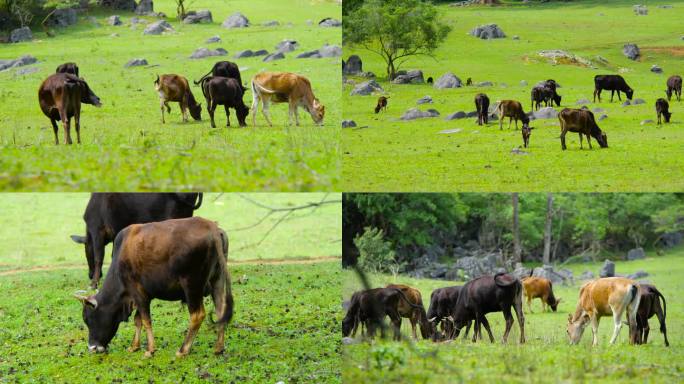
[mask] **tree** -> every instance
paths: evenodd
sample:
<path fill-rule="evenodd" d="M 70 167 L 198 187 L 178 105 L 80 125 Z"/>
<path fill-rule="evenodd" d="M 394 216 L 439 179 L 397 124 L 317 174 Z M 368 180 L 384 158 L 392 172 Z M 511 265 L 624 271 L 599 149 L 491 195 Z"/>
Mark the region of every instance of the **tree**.
<path fill-rule="evenodd" d="M 175 0 L 175 2 L 177 6 L 177 16 L 179 21 L 184 19 L 187 15 L 186 10 L 186 6 L 188 6 L 189 7 L 192 3 L 192 1 L 186 0 Z"/>
<path fill-rule="evenodd" d="M 28 26 L 33 18 L 32 8 L 34 4 L 34 0 L 14 0 L 12 1 L 8 1 L 7 4 L 9 10 L 12 15 L 14 15 L 19 22 L 21 27 Z"/>
<path fill-rule="evenodd" d="M 343 18 L 343 43 L 351 45 L 359 45 L 365 49 L 381 56 L 386 63 L 388 79 L 395 79 L 398 68 L 412 56 L 421 55 L 431 55 L 440 43 L 445 39 L 451 28 L 438 19 L 437 9 L 434 5 L 418 0 L 369 0 L 361 6 L 350 11 L 349 15 Z"/>
<path fill-rule="evenodd" d="M 551 239 L 552 222 L 553 212 L 553 196 L 551 193 L 547 193 L 547 198 L 546 217 L 544 233 L 544 239 L 543 264 L 550 264 Z"/>
<path fill-rule="evenodd" d="M 518 193 L 512 193 L 512 202 L 513 218 L 512 229 L 513 235 L 514 257 L 514 262 L 522 262 L 522 256 L 521 258 L 522 251 L 520 241 L 519 218 L 519 198 Z"/>

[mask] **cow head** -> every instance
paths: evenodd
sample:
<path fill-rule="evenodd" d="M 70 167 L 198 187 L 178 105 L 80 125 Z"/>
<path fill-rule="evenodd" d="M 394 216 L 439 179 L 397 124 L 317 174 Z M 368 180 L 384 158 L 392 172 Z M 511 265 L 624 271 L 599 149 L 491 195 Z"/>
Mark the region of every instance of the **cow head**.
<path fill-rule="evenodd" d="M 247 117 L 249 113 L 249 109 L 246 105 L 242 104 L 236 108 L 236 113 L 240 127 L 245 127 L 247 126 L 246 121 L 246 117 Z"/>
<path fill-rule="evenodd" d="M 567 329 L 566 331 L 569 338 L 571 344 L 577 344 L 580 340 L 584 331 L 590 320 L 589 315 L 583 313 L 580 317 L 573 321 L 573 318 L 571 314 L 569 314 L 568 319 Z"/>
<path fill-rule="evenodd" d="M 81 103 L 91 104 L 97 107 L 101 107 L 101 103 L 100 98 L 96 95 L 94 93 L 89 87 L 85 80 L 81 80 Z"/>
<path fill-rule="evenodd" d="M 607 136 L 605 133 L 606 132 L 601 132 L 600 135 L 595 139 L 598 141 L 601 148 L 606 148 L 608 147 L 608 143 Z"/>
<path fill-rule="evenodd" d="M 201 103 L 196 103 L 192 104 L 189 104 L 190 115 L 191 115 L 193 119 L 197 121 L 201 121 Z"/>
<path fill-rule="evenodd" d="M 434 330 L 433 327 L 433 323 L 429 322 L 426 315 L 424 311 L 421 312 L 419 319 L 420 329 L 423 339 L 428 339 L 432 338 Z"/>
<path fill-rule="evenodd" d="M 555 302 L 554 302 L 548 305 L 551 307 L 551 308 L 553 312 L 556 312 L 557 310 L 558 305 L 561 301 L 560 297 L 559 299 L 556 299 Z"/>
<path fill-rule="evenodd" d="M 309 111 L 312 117 L 312 118 L 317 125 L 322 125 L 323 120 L 325 115 L 325 109 L 324 105 L 320 104 L 319 100 L 315 98 L 314 97 L 312 109 Z"/>
<path fill-rule="evenodd" d="M 561 103 L 562 96 L 555 94 L 553 98 L 554 101 L 557 106 L 559 107 Z"/>
<path fill-rule="evenodd" d="M 355 318 L 352 316 L 347 316 L 346 315 L 342 322 L 342 331 L 343 337 L 349 337 L 354 327 L 355 323 Z"/>
<path fill-rule="evenodd" d="M 672 95 L 672 90 L 673 89 L 669 88 L 665 91 L 667 96 L 668 100 L 670 100 Z"/>
<path fill-rule="evenodd" d="M 97 295 L 85 296 L 79 293 L 74 295 L 83 305 L 82 317 L 89 330 L 88 343 L 88 351 L 101 353 L 106 351 L 108 345 L 117 332 L 119 324 L 127 319 L 130 314 L 131 310 L 126 308 L 120 303 L 107 304 L 99 305 Z"/>
<path fill-rule="evenodd" d="M 672 114 L 668 111 L 663 111 L 663 115 L 666 123 L 668 123 L 670 122 L 670 118 Z"/>
<path fill-rule="evenodd" d="M 628 100 L 632 100 L 633 94 L 634 93 L 633 89 L 629 88 L 627 88 L 627 90 L 625 92 L 626 95 Z"/>

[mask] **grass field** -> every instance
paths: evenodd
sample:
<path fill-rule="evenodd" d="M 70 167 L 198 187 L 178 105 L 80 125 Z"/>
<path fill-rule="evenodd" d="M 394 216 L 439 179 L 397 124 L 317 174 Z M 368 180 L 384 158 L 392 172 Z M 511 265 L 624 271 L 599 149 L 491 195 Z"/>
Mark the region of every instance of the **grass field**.
<path fill-rule="evenodd" d="M 0 72 L 0 85 L 0 190 L 57 190 L 80 191 L 103 190 L 141 190 L 290 191 L 333 190 L 339 185 L 341 169 L 339 154 L 340 88 L 339 59 L 294 59 L 298 53 L 322 47 L 326 43 L 340 45 L 341 28 L 318 28 L 318 21 L 326 17 L 341 18 L 341 7 L 335 1 L 319 0 L 256 1 L 240 0 L 222 1 L 198 0 L 192 2 L 192 9 L 210 9 L 215 23 L 187 25 L 175 20 L 175 3 L 171 0 L 157 0 L 154 11 L 165 12 L 176 33 L 157 36 L 142 35 L 144 24 L 132 29 L 129 22 L 134 13 L 119 12 L 125 25 L 109 26 L 105 20 L 112 12 L 97 11 L 81 15 L 76 26 L 58 30 L 56 38 L 49 38 L 34 28 L 34 41 L 2 46 L 0 58 L 10 60 L 29 53 L 38 59 L 37 72 L 18 76 L 16 68 Z M 238 63 L 245 85 L 257 73 L 263 71 L 291 71 L 309 77 L 316 95 L 326 107 L 325 125 L 315 126 L 309 115 L 300 113 L 302 127 L 287 127 L 287 105 L 281 104 L 271 107 L 274 126 L 269 128 L 260 114 L 255 128 L 249 115 L 247 128 L 237 128 L 235 113 L 231 111 L 233 126 L 225 129 L 225 115 L 222 108 L 217 109 L 217 129 L 211 129 L 206 108 L 200 122 L 182 123 L 178 103 L 172 103 L 172 113 L 162 125 L 158 97 L 153 85 L 157 74 L 178 73 L 191 80 L 200 78 L 220 59 Z M 92 89 L 102 99 L 103 107 L 84 106 L 82 114 L 82 145 L 54 145 L 52 127 L 39 108 L 37 94 L 38 86 L 60 63 L 74 60 Z M 297 40 L 301 47 L 277 62 L 263 63 L 263 57 L 232 59 L 233 54 L 245 49 L 274 51 L 276 44 L 285 39 Z M 247 28 L 225 29 L 219 25 L 236 10 L 242 12 L 253 25 Z M 188 57 L 199 47 L 227 49 L 228 56 L 192 60 Z M 150 66 L 124 68 L 124 64 L 134 58 L 146 58 Z M 205 103 L 200 88 L 193 85 L 191 90 L 205 108 Z M 205 40 L 214 35 L 221 36 L 222 43 L 206 44 Z M 281 26 L 265 27 L 260 25 L 269 20 L 278 20 Z M 251 106 L 252 93 L 248 90 L 243 99 Z M 94 26 L 86 16 L 94 16 L 101 26 Z M 59 136 L 63 143 L 63 132 L 60 125 Z"/>
<path fill-rule="evenodd" d="M 379 56 L 365 50 L 345 48 L 345 58 L 352 54 L 361 55 L 364 71 L 373 71 L 390 99 L 387 112 L 376 115 L 372 111 L 378 96 L 349 96 L 353 86 L 345 84 L 343 94 L 344 118 L 354 120 L 361 129 L 344 129 L 342 134 L 343 178 L 345 190 L 354 191 L 661 191 L 681 191 L 684 172 L 684 160 L 681 155 L 684 144 L 684 103 L 671 101 L 672 123 L 661 126 L 639 123 L 647 119 L 656 120 L 654 102 L 665 94 L 667 76 L 682 72 L 684 61 L 684 42 L 681 38 L 681 2 L 642 2 L 649 7 L 649 15 L 637 17 L 632 11 L 633 1 L 581 1 L 520 4 L 495 7 L 439 7 L 444 19 L 453 27 L 447 39 L 436 51 L 434 57 L 413 57 L 403 64 L 402 69 L 419 69 L 436 80 L 448 70 L 465 82 L 470 76 L 475 84 L 490 80 L 495 86 L 438 90 L 429 85 L 394 85 L 387 82 L 384 63 Z M 623 107 L 616 97 L 614 102 L 603 92 L 602 103 L 587 104 L 591 108 L 601 107 L 609 117 L 598 124 L 608 135 L 609 149 L 580 150 L 577 134 L 567 135 L 568 151 L 561 151 L 558 119 L 532 121 L 533 131 L 527 154 L 513 154 L 512 149 L 522 147 L 521 132 L 514 129 L 499 131 L 498 120 L 478 127 L 474 118 L 446 121 L 444 117 L 457 111 L 474 112 L 474 95 L 485 92 L 492 102 L 503 99 L 520 100 L 526 112 L 530 110 L 530 88 L 539 81 L 553 78 L 562 86 L 558 91 L 563 98 L 562 107 L 580 108 L 576 103 L 579 99 L 592 99 L 594 75 L 620 73 L 635 91 L 634 97 L 645 99 L 645 104 Z M 552 65 L 538 55 L 539 50 L 562 49 L 592 61 L 596 68 L 562 64 Z M 473 27 L 488 23 L 497 23 L 507 35 L 505 39 L 481 40 L 467 34 Z M 405 111 L 413 107 L 438 109 L 441 116 L 406 122 L 397 120 Z M 621 54 L 623 45 L 630 42 L 639 44 L 642 56 L 639 61 L 631 61 Z M 416 100 L 429 94 L 435 103 L 418 106 Z M 663 74 L 649 72 L 653 63 L 662 66 Z M 658 4 L 673 4 L 673 9 L 657 9 Z M 459 133 L 443 134 L 439 131 L 461 129 Z M 367 79 L 349 77 L 357 84 Z M 596 59 L 599 55 L 607 59 L 605 64 Z"/>
<path fill-rule="evenodd" d="M 684 288 L 681 277 L 684 272 L 684 249 L 679 248 L 661 257 L 649 257 L 643 260 L 628 262 L 616 262 L 616 273 L 627 274 L 643 269 L 651 275 L 644 279 L 655 284 L 667 299 L 667 324 L 670 347 L 665 347 L 655 317 L 650 321 L 651 329 L 648 345 L 628 346 L 628 333 L 624 326 L 615 345 L 608 344 L 612 331 L 612 320 L 604 317 L 599 330 L 600 346 L 591 347 L 591 329 L 587 329 L 579 345 L 569 346 L 566 334 L 567 313 L 574 312 L 581 280 L 570 286 L 553 285 L 555 295 L 562 299 L 557 312 L 541 313 L 541 305 L 538 299 L 533 302 L 531 315 L 525 307 L 525 330 L 527 342 L 524 346 L 517 343 L 519 336 L 518 323 L 514 323 L 508 345 L 500 344 L 505 324 L 502 313 L 487 314 L 496 341 L 493 345 L 487 341 L 475 343 L 461 338 L 454 342 L 437 345 L 423 340 L 410 344 L 386 341 L 343 346 L 343 381 L 358 383 L 422 383 L 499 382 L 522 383 L 571 382 L 658 382 L 669 383 L 682 381 L 684 355 L 680 347 L 684 327 L 684 306 L 677 298 Z M 440 287 L 463 284 L 446 281 L 375 275 L 370 277 L 374 287 L 397 282 L 420 288 L 427 309 L 431 290 Z M 345 271 L 343 275 L 343 297 L 347 300 L 360 285 L 352 272 Z M 601 263 L 568 264 L 576 276 L 586 270 L 598 273 Z M 402 330 L 403 335 L 410 335 L 410 324 L 404 320 Z"/>

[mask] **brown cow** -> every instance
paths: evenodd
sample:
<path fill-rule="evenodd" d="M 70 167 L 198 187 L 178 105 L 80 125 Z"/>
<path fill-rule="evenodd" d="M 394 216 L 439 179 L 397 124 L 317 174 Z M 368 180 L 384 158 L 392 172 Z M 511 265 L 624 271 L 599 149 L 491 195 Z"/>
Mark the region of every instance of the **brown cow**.
<path fill-rule="evenodd" d="M 551 308 L 553 312 L 556 312 L 558 304 L 560 303 L 561 299 L 556 299 L 553 293 L 552 286 L 552 282 L 547 278 L 530 276 L 522 279 L 523 288 L 527 301 L 527 305 L 530 312 L 532 312 L 531 303 L 532 299 L 536 298 L 540 298 L 542 303 L 542 310 L 545 312 L 547 303 Z"/>
<path fill-rule="evenodd" d="M 598 330 L 600 317 L 613 315 L 614 331 L 610 343 L 613 344 L 617 338 L 622 325 L 621 317 L 626 310 L 630 333 L 630 344 L 634 344 L 637 339 L 637 313 L 640 303 L 639 284 L 630 279 L 619 277 L 609 277 L 589 281 L 580 288 L 579 299 L 575 313 L 568 316 L 567 333 L 570 339 L 571 344 L 578 344 L 587 325 L 591 322 L 593 335 L 593 345 L 598 345 Z"/>
<path fill-rule="evenodd" d="M 192 117 L 197 121 L 201 120 L 201 104 L 197 103 L 190 89 L 187 78 L 174 74 L 164 74 L 160 76 L 158 74 L 154 84 L 159 95 L 160 101 L 160 106 L 162 118 L 162 123 L 165 123 L 164 116 L 164 108 L 166 107 L 168 113 L 170 113 L 169 101 L 179 103 L 182 114 L 182 122 L 188 122 L 187 111 L 189 110 Z"/>
<path fill-rule="evenodd" d="M 422 297 L 420 291 L 407 285 L 399 284 L 390 284 L 385 288 L 393 288 L 401 290 L 411 303 L 420 308 L 414 307 L 403 301 L 399 301 L 398 306 L 398 310 L 401 317 L 409 319 L 411 324 L 413 337 L 414 339 L 418 339 L 416 331 L 416 324 L 420 325 L 421 334 L 424 340 L 431 337 L 431 331 L 423 304 Z"/>
<path fill-rule="evenodd" d="M 244 104 L 243 97 L 243 89 L 237 79 L 224 77 L 209 77 L 203 79 L 201 83 L 202 90 L 207 104 L 207 108 L 211 121 L 211 127 L 215 128 L 214 114 L 215 110 L 218 105 L 223 105 L 224 107 L 227 119 L 227 127 L 230 127 L 229 112 L 229 108 L 234 108 L 238 121 L 240 127 L 246 127 L 246 118 L 249 112 L 249 108 Z"/>
<path fill-rule="evenodd" d="M 524 126 L 529 126 L 529 117 L 525 114 L 520 102 L 513 100 L 502 100 L 497 107 L 497 114 L 499 119 L 500 125 L 500 129 L 502 129 L 503 121 L 504 117 L 509 117 L 509 128 L 510 130 L 512 120 L 515 120 L 515 126 L 518 130 L 517 121 L 520 119 Z"/>
<path fill-rule="evenodd" d="M 80 135 L 80 125 L 81 103 L 91 104 L 97 107 L 101 106 L 100 99 L 92 91 L 89 87 L 86 81 L 72 74 L 66 73 L 55 73 L 43 81 L 38 91 L 39 103 L 42 111 L 50 120 L 53 127 L 55 139 L 55 144 L 59 144 L 58 135 L 58 127 L 56 121 L 62 121 L 64 132 L 65 144 L 72 144 L 72 140 L 70 134 L 70 126 L 71 118 L 74 117 L 77 136 L 77 143 L 81 144 Z"/>
<path fill-rule="evenodd" d="M 67 62 L 62 64 L 57 67 L 55 72 L 58 73 L 70 73 L 78 77 L 79 75 L 79 69 L 76 63 L 71 62 Z"/>
<path fill-rule="evenodd" d="M 279 103 L 289 103 L 289 119 L 290 125 L 293 115 L 296 123 L 299 127 L 298 107 L 301 106 L 310 114 L 314 122 L 318 125 L 322 125 L 325 114 L 325 108 L 314 95 L 311 86 L 310 81 L 306 78 L 295 73 L 281 72 L 263 72 L 254 76 L 251 82 L 253 95 L 253 102 L 252 106 L 253 116 L 253 125 L 256 126 L 256 118 L 259 102 L 262 102 L 262 112 L 269 126 L 272 126 L 269 114 L 269 106 L 270 102 Z"/>
<path fill-rule="evenodd" d="M 380 112 L 382 110 L 386 111 L 387 109 L 387 101 L 389 97 L 381 96 L 378 99 L 377 104 L 375 108 L 375 112 L 376 114 Z"/>
<path fill-rule="evenodd" d="M 567 132 L 575 132 L 579 133 L 580 141 L 580 147 L 582 150 L 582 135 L 586 135 L 590 150 L 592 149 L 590 137 L 594 137 L 602 148 L 608 147 L 607 136 L 598 126 L 591 111 L 584 109 L 575 109 L 565 108 L 557 115 L 560 122 L 561 132 L 560 138 L 563 150 L 566 150 L 565 137 Z"/>
<path fill-rule="evenodd" d="M 678 101 L 681 101 L 682 83 L 682 77 L 678 75 L 673 75 L 668 78 L 667 83 L 667 88 L 666 92 L 668 101 L 670 101 L 673 93 L 674 93 Z"/>
<path fill-rule="evenodd" d="M 665 346 L 669 346 L 666 327 L 666 302 L 664 297 L 655 286 L 648 284 L 640 284 L 640 292 L 641 298 L 637 314 L 637 338 L 636 342 L 639 344 L 646 344 L 648 339 L 650 328 L 648 323 L 648 319 L 656 315 L 660 324 L 660 331 L 663 333 Z M 662 308 L 659 300 L 662 299 Z"/>

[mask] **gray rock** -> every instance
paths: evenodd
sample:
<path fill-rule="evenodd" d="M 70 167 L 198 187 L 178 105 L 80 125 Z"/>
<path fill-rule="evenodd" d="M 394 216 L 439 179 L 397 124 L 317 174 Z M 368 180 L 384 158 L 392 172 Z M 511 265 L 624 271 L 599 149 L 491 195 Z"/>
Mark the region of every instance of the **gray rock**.
<path fill-rule="evenodd" d="M 503 38 L 507 35 L 495 24 L 487 24 L 485 25 L 479 26 L 475 28 L 470 31 L 470 35 L 483 39 L 490 39 Z"/>
<path fill-rule="evenodd" d="M 632 249 L 627 252 L 627 260 L 631 260 L 630 261 L 634 260 L 643 259 L 646 257 L 644 249 L 640 247 Z"/>
<path fill-rule="evenodd" d="M 634 280 L 640 279 L 645 277 L 649 276 L 649 274 L 643 270 L 638 270 L 638 271 L 632 274 L 627 275 L 627 278 Z"/>
<path fill-rule="evenodd" d="M 15 43 L 32 40 L 32 35 L 31 31 L 29 27 L 24 27 L 16 29 L 15 29 L 11 31 L 10 36 L 10 42 Z"/>
<path fill-rule="evenodd" d="M 634 13 L 637 15 L 648 15 L 648 11 L 647 6 L 643 5 L 634 5 L 633 8 Z"/>
<path fill-rule="evenodd" d="M 281 52 L 285 53 L 294 51 L 295 50 L 299 47 L 299 43 L 293 40 L 288 40 L 286 39 L 277 44 L 275 48 L 276 52 Z"/>
<path fill-rule="evenodd" d="M 601 114 L 598 118 L 598 121 L 601 121 L 609 117 L 605 114 Z"/>
<path fill-rule="evenodd" d="M 78 20 L 77 15 L 76 9 L 72 8 L 67 8 L 63 9 L 58 9 L 51 15 L 47 21 L 47 25 L 55 27 L 67 27 L 76 24 Z"/>
<path fill-rule="evenodd" d="M 122 25 L 123 23 L 118 15 L 113 15 L 107 18 L 107 22 L 109 25 L 116 26 Z"/>
<path fill-rule="evenodd" d="M 244 15 L 239 12 L 235 12 L 227 18 L 225 20 L 222 24 L 222 27 L 227 28 L 239 28 L 248 27 L 250 24 L 248 19 Z"/>
<path fill-rule="evenodd" d="M 402 115 L 400 119 L 406 121 L 413 120 L 421 118 L 426 118 L 435 117 L 439 116 L 439 112 L 434 109 L 429 109 L 426 111 L 421 111 L 416 108 L 411 108 Z"/>
<path fill-rule="evenodd" d="M 421 70 L 412 70 L 404 74 L 399 75 L 395 77 L 395 79 L 391 82 L 394 84 L 415 84 L 424 83 L 423 74 Z"/>
<path fill-rule="evenodd" d="M 222 48 L 218 48 L 214 50 L 211 50 L 207 48 L 202 47 L 197 49 L 193 52 L 189 58 L 194 59 L 198 59 L 215 56 L 224 56 L 228 54 L 226 50 Z"/>
<path fill-rule="evenodd" d="M 590 104 L 591 102 L 590 100 L 586 99 L 582 99 L 578 100 L 575 104 L 577 105 Z"/>
<path fill-rule="evenodd" d="M 520 39 L 518 35 L 514 35 L 513 37 L 512 35 L 512 40 L 518 40 Z"/>
<path fill-rule="evenodd" d="M 132 17 L 130 20 L 131 25 L 134 26 L 137 24 L 147 24 L 147 20 L 138 18 L 139 17 Z"/>
<path fill-rule="evenodd" d="M 296 58 L 300 59 L 305 58 L 320 58 L 322 57 L 319 51 L 320 50 L 312 50 L 314 51 L 309 51 L 301 53 L 296 56 Z"/>
<path fill-rule="evenodd" d="M 479 277 L 483 275 L 493 274 L 498 267 L 497 265 L 500 258 L 495 254 L 488 254 L 484 257 L 468 256 L 457 259 L 455 267 L 463 270 L 466 278 L 471 279 Z"/>
<path fill-rule="evenodd" d="M 584 280 L 590 280 L 595 278 L 595 276 L 591 271 L 587 270 L 586 269 L 579 277 L 579 279 Z"/>
<path fill-rule="evenodd" d="M 520 82 L 520 86 L 527 86 L 528 84 L 529 83 L 525 80 L 521 80 Z"/>
<path fill-rule="evenodd" d="M 26 75 L 38 72 L 39 68 L 33 67 L 29 67 L 31 68 L 23 68 L 16 71 L 16 74 L 19 75 Z"/>
<path fill-rule="evenodd" d="M 443 130 L 438 133 L 442 134 L 448 134 L 459 133 L 463 130 L 459 128 L 457 128 L 453 129 Z"/>
<path fill-rule="evenodd" d="M 417 100 L 417 104 L 421 104 L 432 103 L 433 101 L 433 99 L 429 96 L 427 95 Z"/>
<path fill-rule="evenodd" d="M 460 79 L 451 72 L 447 72 L 434 82 L 433 87 L 437 89 L 451 88 L 455 88 L 462 87 L 462 83 Z"/>
<path fill-rule="evenodd" d="M 533 115 L 535 119 L 553 119 L 557 118 L 558 114 L 558 110 L 557 112 L 553 107 L 545 107 L 533 112 Z"/>
<path fill-rule="evenodd" d="M 469 117 L 474 117 L 478 115 L 477 111 L 473 111 L 466 113 L 466 117 L 471 118 Z"/>
<path fill-rule="evenodd" d="M 279 22 L 275 20 L 270 20 L 272 21 L 267 21 L 262 23 L 261 25 L 265 27 L 269 27 L 278 26 L 281 24 Z"/>
<path fill-rule="evenodd" d="M 342 22 L 336 19 L 330 18 L 326 18 L 322 20 L 317 24 L 321 27 L 340 27 L 342 26 Z"/>
<path fill-rule="evenodd" d="M 342 128 L 348 128 L 355 127 L 358 125 L 352 120 L 343 120 L 342 123 Z"/>
<path fill-rule="evenodd" d="M 212 15 L 210 11 L 205 9 L 206 10 L 192 11 L 188 12 L 186 16 L 183 20 L 183 23 L 187 24 L 204 23 L 213 23 Z"/>
<path fill-rule="evenodd" d="M 269 62 L 277 60 L 280 60 L 285 58 L 285 55 L 281 52 L 275 52 L 277 53 L 270 54 L 263 58 L 262 62 Z"/>
<path fill-rule="evenodd" d="M 263 50 L 258 50 L 254 52 L 253 56 L 265 56 L 269 54 L 270 53 L 266 50 L 262 49 Z"/>
<path fill-rule="evenodd" d="M 475 85 L 478 87 L 487 87 L 495 85 L 490 81 L 483 81 L 485 82 L 480 82 Z"/>
<path fill-rule="evenodd" d="M 511 150 L 511 154 L 520 155 L 527 155 L 530 153 L 522 149 L 518 147 L 516 147 Z"/>
<path fill-rule="evenodd" d="M 659 66 L 655 64 L 651 66 L 650 70 L 651 72 L 660 74 L 663 73 L 663 69 Z"/>
<path fill-rule="evenodd" d="M 363 72 L 362 65 L 362 61 L 358 55 L 351 55 L 344 64 L 343 69 L 343 74 L 351 75 L 355 75 Z"/>
<path fill-rule="evenodd" d="M 467 114 L 463 111 L 458 111 L 456 112 L 446 116 L 445 119 L 446 120 L 450 120 L 466 118 L 467 116 Z"/>
<path fill-rule="evenodd" d="M 138 66 L 144 66 L 148 65 L 148 63 L 146 59 L 142 58 L 137 58 L 131 60 L 124 65 L 125 68 L 133 67 Z"/>
<path fill-rule="evenodd" d="M 124 10 L 133 12 L 136 8 L 136 4 L 135 0 L 108 0 L 106 4 L 103 0 L 97 1 L 98 5 L 105 5 L 114 9 Z M 81 2 L 82 4 L 85 2 Z"/>
<path fill-rule="evenodd" d="M 662 235 L 659 242 L 662 246 L 669 248 L 676 246 L 682 243 L 684 236 L 681 232 L 670 232 Z"/>
<path fill-rule="evenodd" d="M 323 47 L 318 50 L 320 57 L 326 58 L 341 57 L 342 55 L 342 49 L 340 46 L 336 45 L 331 45 L 325 44 Z"/>
<path fill-rule="evenodd" d="M 235 55 L 234 53 L 233 58 L 245 58 L 254 56 L 254 52 L 253 51 L 248 49 L 249 50 L 238 51 Z"/>
<path fill-rule="evenodd" d="M 29 65 L 37 62 L 36 58 L 30 55 L 25 55 L 17 59 L 11 60 L 0 60 L 0 72 L 9 68 L 14 68 Z"/>
<path fill-rule="evenodd" d="M 629 100 L 625 100 L 621 105 L 624 107 L 632 105 L 631 104 L 631 102 Z"/>
<path fill-rule="evenodd" d="M 154 12 L 153 5 L 153 1 L 151 0 L 141 0 L 138 4 L 135 9 L 135 13 L 139 15 L 147 15 Z"/>
<path fill-rule="evenodd" d="M 220 36 L 216 35 L 209 38 L 204 42 L 207 43 L 216 43 L 221 42 L 221 40 Z"/>
<path fill-rule="evenodd" d="M 654 122 L 654 120 L 650 119 L 645 119 L 640 122 L 641 125 L 653 124 Z"/>
<path fill-rule="evenodd" d="M 623 50 L 622 51 L 624 55 L 628 58 L 632 60 L 637 60 L 637 59 L 640 55 L 640 51 L 637 45 L 636 44 L 628 43 L 623 46 Z"/>
<path fill-rule="evenodd" d="M 529 277 L 532 271 L 531 269 L 527 268 L 524 267 L 522 263 L 516 263 L 515 269 L 511 272 L 511 275 L 515 276 L 516 278 L 521 280 L 526 277 Z"/>
<path fill-rule="evenodd" d="M 600 278 L 601 277 L 614 277 L 615 275 L 615 263 L 610 260 L 606 259 L 599 273 Z"/>
<path fill-rule="evenodd" d="M 551 265 L 545 265 L 540 268 L 538 267 L 533 270 L 532 275 L 538 277 L 542 277 L 548 279 L 555 284 L 568 284 L 572 282 L 573 277 L 571 271 L 564 270 L 563 272 L 559 271 L 555 271 Z"/>
<path fill-rule="evenodd" d="M 640 98 L 634 98 L 631 103 L 632 105 L 645 104 L 645 100 Z"/>
<path fill-rule="evenodd" d="M 351 91 L 350 95 L 369 95 L 375 92 L 384 92 L 383 88 L 374 80 L 369 80 L 369 81 L 361 83 L 355 86 L 353 90 Z"/>
<path fill-rule="evenodd" d="M 167 21 L 163 20 L 159 20 L 150 24 L 144 29 L 143 34 L 146 35 L 159 35 L 165 32 L 173 32 L 174 30 L 172 26 Z"/>
<path fill-rule="evenodd" d="M 343 337 L 342 339 L 342 343 L 343 345 L 347 345 L 358 344 L 359 342 L 359 341 L 353 338 L 349 337 Z"/>
<path fill-rule="evenodd" d="M 605 112 L 605 109 L 598 107 L 594 107 L 596 108 L 592 108 L 592 112 L 596 113 L 600 113 Z"/>

